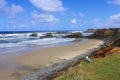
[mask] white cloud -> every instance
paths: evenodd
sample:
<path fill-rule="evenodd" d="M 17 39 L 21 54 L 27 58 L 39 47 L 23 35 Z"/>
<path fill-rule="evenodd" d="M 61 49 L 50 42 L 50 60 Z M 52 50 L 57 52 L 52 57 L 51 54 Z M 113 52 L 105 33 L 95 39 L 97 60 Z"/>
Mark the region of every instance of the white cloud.
<path fill-rule="evenodd" d="M 52 23 L 53 24 L 58 22 L 59 20 L 59 19 L 55 17 L 51 14 L 45 13 L 39 13 L 36 11 L 35 11 L 31 14 L 33 18 L 33 19 L 38 22 L 45 23 Z"/>
<path fill-rule="evenodd" d="M 110 20 L 115 22 L 119 22 L 120 24 L 120 13 L 112 16 L 110 16 Z"/>
<path fill-rule="evenodd" d="M 18 5 L 12 4 L 10 8 L 9 8 L 7 12 L 8 12 L 9 17 L 13 17 L 17 14 L 18 14 L 23 11 L 23 8 L 22 7 Z"/>
<path fill-rule="evenodd" d="M 115 27 L 119 27 L 120 29 L 120 13 L 112 16 L 110 16 L 109 23 L 111 25 Z"/>
<path fill-rule="evenodd" d="M 119 5 L 120 5 L 120 0 L 109 0 L 108 3 Z"/>
<path fill-rule="evenodd" d="M 64 11 L 65 9 L 63 6 L 62 1 L 58 0 L 29 0 L 34 6 L 38 8 L 44 10 L 42 11 L 51 12 L 55 12 Z"/>
<path fill-rule="evenodd" d="M 120 12 L 119 14 L 113 15 L 109 17 L 106 21 L 104 20 L 97 19 L 93 20 L 93 24 L 98 27 L 102 27 L 100 28 L 105 27 L 107 27 L 120 28 Z"/>
<path fill-rule="evenodd" d="M 16 16 L 18 14 L 24 10 L 20 5 L 18 5 L 12 4 L 11 6 L 7 6 L 7 2 L 4 0 L 0 0 L 0 7 L 1 5 L 0 10 L 0 14 L 5 15 L 10 18 L 12 18 Z"/>
<path fill-rule="evenodd" d="M 104 21 L 98 18 L 97 18 L 92 21 L 93 25 L 97 27 L 98 28 L 100 28 L 107 27 L 106 22 L 107 21 Z"/>
<path fill-rule="evenodd" d="M 75 18 L 71 20 L 72 25 L 73 24 L 76 24 L 77 23 L 77 19 Z"/>

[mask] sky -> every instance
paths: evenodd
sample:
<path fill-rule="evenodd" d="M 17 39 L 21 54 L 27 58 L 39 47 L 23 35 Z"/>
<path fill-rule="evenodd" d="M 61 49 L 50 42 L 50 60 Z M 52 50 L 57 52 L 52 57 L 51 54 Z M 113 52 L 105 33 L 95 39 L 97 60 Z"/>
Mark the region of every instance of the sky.
<path fill-rule="evenodd" d="M 57 30 L 55 31 L 61 30 L 59 31 L 66 30 L 83 30 L 83 31 L 88 29 L 109 28 L 120 28 L 120 0 L 0 0 L 0 31 L 50 31 Z"/>

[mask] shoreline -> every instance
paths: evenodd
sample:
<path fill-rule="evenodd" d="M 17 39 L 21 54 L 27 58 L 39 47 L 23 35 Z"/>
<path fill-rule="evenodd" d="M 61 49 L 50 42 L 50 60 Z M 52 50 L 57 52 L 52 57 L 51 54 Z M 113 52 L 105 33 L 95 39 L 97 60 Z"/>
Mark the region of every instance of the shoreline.
<path fill-rule="evenodd" d="M 35 76 L 39 75 L 40 80 L 47 80 L 45 79 L 49 77 L 53 77 L 57 74 L 56 73 L 62 70 L 66 69 L 70 66 L 72 66 L 81 61 L 81 59 L 83 59 L 86 55 L 90 55 L 93 52 L 99 50 L 102 46 L 100 45 L 103 45 L 103 41 L 99 40 L 92 39 L 90 40 L 89 41 L 76 44 L 73 44 L 68 46 L 64 46 L 52 48 L 47 49 L 40 51 L 32 52 L 32 53 L 18 59 L 17 62 L 21 64 L 22 65 L 30 66 L 30 67 L 34 68 L 35 72 L 33 70 L 32 74 L 27 75 L 29 76 L 23 77 L 22 76 L 22 80 L 33 80 L 34 77 L 34 80 L 37 80 L 37 76 L 36 78 Z M 47 66 L 42 68 L 41 68 L 38 66 L 42 65 Z M 49 59 L 49 60 L 45 61 L 44 58 L 47 59 L 45 58 Z M 60 54 L 56 54 L 57 51 Z M 51 58 L 51 56 L 55 55 L 53 56 L 56 56 Z M 43 52 L 44 54 L 44 55 L 42 54 Z M 41 56 L 42 58 L 42 59 L 40 58 Z M 60 53 L 61 50 L 61 55 Z M 55 75 L 53 76 L 50 75 Z M 49 61 L 50 59 L 51 61 Z M 48 56 L 45 56 L 46 55 Z M 40 61 L 41 60 L 43 61 Z"/>
<path fill-rule="evenodd" d="M 33 67 L 38 67 L 40 65 L 44 65 L 48 64 L 49 65 L 48 63 L 54 63 L 54 60 L 56 64 L 56 61 L 59 62 L 58 60 L 64 60 L 64 59 L 68 60 L 72 58 L 88 52 L 92 49 L 96 48 L 103 44 L 103 41 L 99 40 L 91 39 L 89 41 L 76 43 L 68 45 L 60 46 L 53 47 L 40 50 L 37 50 L 30 53 L 24 56 L 20 57 L 19 56 L 17 60 L 16 58 L 16 62 L 21 64 L 23 65 L 27 65 Z M 42 63 L 43 60 L 44 63 Z M 41 61 L 41 64 L 40 62 Z"/>
<path fill-rule="evenodd" d="M 23 65 L 18 62 L 16 62 L 17 58 L 23 57 L 34 52 L 38 51 L 39 49 L 39 51 L 48 49 L 49 47 L 49 49 L 62 46 L 68 46 L 74 44 L 76 44 L 82 41 L 83 42 L 88 41 L 85 39 L 83 39 L 80 41 L 81 40 L 69 42 L 58 44 L 59 43 L 56 44 L 43 46 L 41 46 L 45 48 L 40 49 L 42 48 L 34 47 L 35 48 L 29 51 L 27 48 L 25 51 L 16 52 L 12 52 L 9 54 L 7 54 L 0 56 L 0 79 L 7 80 L 17 80 L 13 78 L 15 77 L 11 77 L 11 75 L 13 75 L 15 73 L 20 71 L 20 72 L 24 71 L 22 72 L 27 72 L 31 71 L 29 72 L 33 71 L 33 68 L 26 65 Z"/>

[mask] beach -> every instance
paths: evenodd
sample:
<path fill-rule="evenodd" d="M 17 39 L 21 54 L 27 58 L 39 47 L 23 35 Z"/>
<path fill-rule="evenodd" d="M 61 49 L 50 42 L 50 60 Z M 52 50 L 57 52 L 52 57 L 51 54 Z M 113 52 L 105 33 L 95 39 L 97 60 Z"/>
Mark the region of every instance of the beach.
<path fill-rule="evenodd" d="M 100 44 L 101 46 L 104 42 L 103 41 L 91 39 L 92 40 L 84 41 L 86 42 L 81 42 L 76 44 L 72 44 L 68 46 L 63 46 L 51 48 L 46 49 L 42 50 L 35 51 L 30 54 L 27 55 L 23 57 L 21 57 L 18 59 L 17 60 L 20 64 L 25 66 L 32 67 L 34 69 L 38 68 L 42 66 L 45 66 L 43 67 L 48 66 L 53 65 L 53 64 L 61 62 L 63 60 L 70 60 L 78 56 L 86 54 L 92 51 L 96 50 L 96 48 L 100 47 Z"/>
<path fill-rule="evenodd" d="M 17 0 L 0 0 L 0 80 L 52 80 L 62 74 L 62 72 L 66 72 L 68 69 L 76 66 L 84 61 L 89 64 L 94 63 L 93 57 L 98 57 L 103 58 L 108 55 L 112 55 L 112 49 L 116 54 L 119 50 L 120 44 L 120 7 L 120 0 L 94 0 L 94 2 L 82 0 L 69 0 L 69 2 L 66 0 L 21 0 L 23 1 Z M 79 79 L 75 79 L 74 77 L 78 73 L 71 75 L 71 78 L 65 80 L 83 80 L 83 79 L 90 80 L 108 80 L 113 78 L 100 79 L 105 75 L 98 75 L 98 79 L 92 78 L 90 75 L 91 79 L 83 78 L 83 76 Z M 106 71 L 100 69 L 100 73 L 106 73 Z M 91 71 L 85 70 L 88 72 L 94 71 L 94 67 L 93 69 L 87 68 L 91 70 Z M 106 68 L 107 62 L 106 65 L 103 65 L 103 69 L 108 69 Z M 95 65 L 95 69 L 98 69 L 98 66 Z M 108 74 L 115 73 L 109 71 Z M 112 78 L 117 75 L 111 75 Z M 119 67 L 114 70 L 118 71 Z M 99 72 L 98 70 L 95 74 Z M 115 62 L 117 62 L 117 58 L 116 60 Z M 114 61 L 110 63 L 114 63 Z M 93 76 L 97 76 L 93 74 Z M 96 54 L 93 56 L 91 55 Z M 62 80 L 66 79 L 64 78 Z"/>
<path fill-rule="evenodd" d="M 17 61 L 23 65 L 27 65 L 33 67 L 37 67 L 41 65 L 50 65 L 50 63 L 53 63 L 58 62 L 63 59 L 70 59 L 79 55 L 83 54 L 87 52 L 89 52 L 89 50 L 91 50 L 100 46 L 103 42 L 99 40 L 93 40 L 95 39 L 84 42 L 81 42 L 77 44 L 73 44 L 68 46 L 63 46 L 51 48 L 35 51 L 23 57 L 20 57 Z"/>
<path fill-rule="evenodd" d="M 44 49 L 30 52 L 30 53 L 20 57 L 14 58 L 13 61 L 14 62 L 13 65 L 17 67 L 7 68 L 7 70 L 6 71 L 0 72 L 1 76 L 0 74 L 0 80 L 2 79 L 3 80 L 3 79 L 6 80 L 16 80 L 16 77 L 13 75 L 12 77 L 11 75 L 16 72 L 23 72 L 23 74 L 26 74 L 28 71 L 28 73 L 32 71 L 32 69 L 35 69 L 41 66 L 49 66 L 55 63 L 58 63 L 63 60 L 68 60 L 80 55 L 87 53 L 91 50 L 95 50 L 93 49 L 97 48 L 104 43 L 104 42 L 100 40 L 91 39 L 89 40 L 73 44 L 68 45 L 60 46 L 49 48 Z"/>

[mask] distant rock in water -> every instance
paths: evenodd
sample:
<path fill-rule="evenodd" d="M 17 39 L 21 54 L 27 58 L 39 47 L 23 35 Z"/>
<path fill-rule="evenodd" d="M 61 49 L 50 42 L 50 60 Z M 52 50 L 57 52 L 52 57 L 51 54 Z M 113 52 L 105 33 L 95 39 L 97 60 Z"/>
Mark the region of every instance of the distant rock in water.
<path fill-rule="evenodd" d="M 54 37 L 52 33 L 47 33 L 42 36 L 39 37 L 41 38 L 53 38 Z"/>
<path fill-rule="evenodd" d="M 51 33 L 46 33 L 46 37 L 53 37 L 53 34 Z"/>
<path fill-rule="evenodd" d="M 72 33 L 63 37 L 64 38 L 81 38 L 82 37 L 82 33 L 80 32 L 76 32 Z"/>
<path fill-rule="evenodd" d="M 33 33 L 28 36 L 32 37 L 38 37 L 38 34 L 37 33 Z"/>
<path fill-rule="evenodd" d="M 93 33 L 97 30 L 93 29 L 89 29 L 84 32 L 85 33 Z"/>

